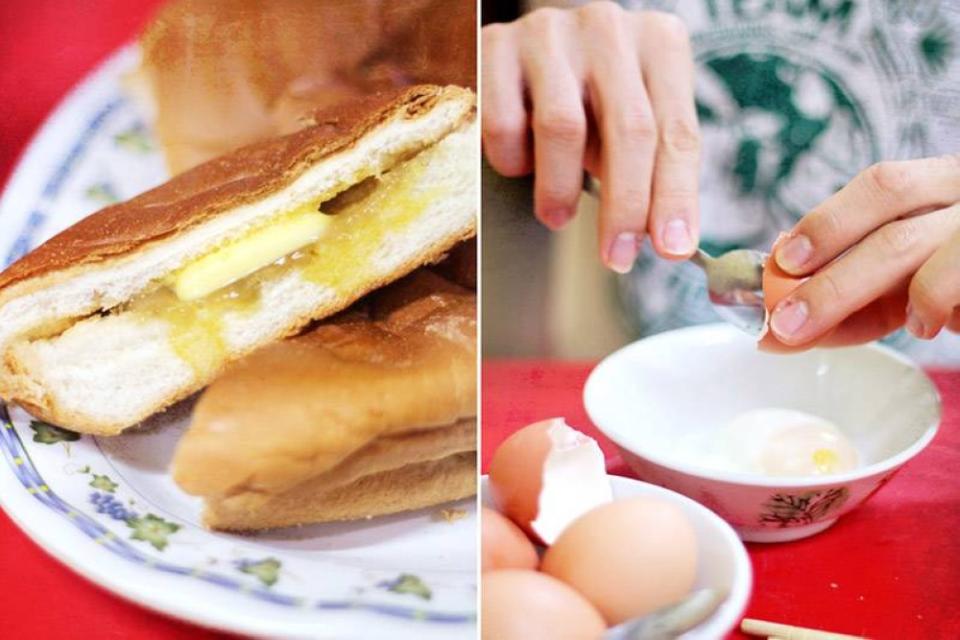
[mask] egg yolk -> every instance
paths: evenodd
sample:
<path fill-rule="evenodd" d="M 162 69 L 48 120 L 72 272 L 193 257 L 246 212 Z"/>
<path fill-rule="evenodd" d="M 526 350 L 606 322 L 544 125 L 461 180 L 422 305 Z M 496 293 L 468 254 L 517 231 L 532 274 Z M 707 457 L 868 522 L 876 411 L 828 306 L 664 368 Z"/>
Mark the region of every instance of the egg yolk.
<path fill-rule="evenodd" d="M 836 425 L 816 415 L 796 410 L 770 407 L 750 410 L 736 416 L 717 433 L 705 431 L 702 443 L 704 465 L 735 472 L 760 474 L 772 476 L 816 476 L 847 472 L 859 466 L 859 455 L 853 443 Z"/>
<path fill-rule="evenodd" d="M 761 449 L 760 465 L 764 474 L 777 476 L 790 475 L 821 475 L 845 472 L 856 468 L 858 460 L 857 452 L 847 438 L 834 425 L 826 424 L 802 424 L 789 427 L 778 433 L 772 434 Z"/>
<path fill-rule="evenodd" d="M 833 473 L 839 461 L 839 457 L 835 451 L 828 449 L 818 449 L 812 455 L 813 461 L 820 473 Z"/>

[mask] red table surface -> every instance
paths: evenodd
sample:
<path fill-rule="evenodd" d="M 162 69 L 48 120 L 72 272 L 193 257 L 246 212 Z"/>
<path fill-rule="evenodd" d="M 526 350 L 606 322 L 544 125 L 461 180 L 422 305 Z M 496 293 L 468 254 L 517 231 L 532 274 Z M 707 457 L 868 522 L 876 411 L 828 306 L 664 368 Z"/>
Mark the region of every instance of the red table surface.
<path fill-rule="evenodd" d="M 61 0 L 0 0 L 0 185 L 4 185 L 28 141 L 59 101 L 83 76 L 118 47 L 134 38 L 160 1 L 156 0 L 90 0 L 77 2 Z M 88 582 L 45 553 L 30 540 L 0 510 L 0 563 L 5 579 L 0 589 L 0 637 L 19 640 L 88 638 L 133 640 L 226 638 L 231 637 L 179 622 L 129 603 Z M 0 218 L 0 233 L 6 231 Z"/>
<path fill-rule="evenodd" d="M 881 640 L 960 638 L 960 437 L 960 372 L 933 372 L 944 401 L 943 423 L 934 441 L 866 504 L 840 519 L 836 525 L 819 535 L 792 543 L 747 545 L 754 571 L 754 590 L 746 616 L 864 636 Z M 484 364 L 482 385 L 483 427 L 482 464 L 485 471 L 496 448 L 509 434 L 529 423 L 549 417 L 565 417 L 569 424 L 598 439 L 607 457 L 609 471 L 622 475 L 631 475 L 608 440 L 604 439 L 587 417 L 582 401 L 582 389 L 593 364 L 528 361 L 489 361 Z M 738 632 L 731 638 L 747 638 Z"/>

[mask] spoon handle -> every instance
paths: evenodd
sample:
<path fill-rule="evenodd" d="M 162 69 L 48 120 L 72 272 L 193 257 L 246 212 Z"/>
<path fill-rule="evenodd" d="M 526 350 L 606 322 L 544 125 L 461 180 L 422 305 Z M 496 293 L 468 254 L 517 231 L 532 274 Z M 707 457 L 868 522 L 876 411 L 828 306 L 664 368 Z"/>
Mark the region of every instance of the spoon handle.
<path fill-rule="evenodd" d="M 602 640 L 670 640 L 693 628 L 711 616 L 727 598 L 728 593 L 722 589 L 706 588 L 695 591 L 679 603 L 662 608 L 641 618 L 625 622 L 607 631 Z"/>
<path fill-rule="evenodd" d="M 705 271 L 708 271 L 710 265 L 715 259 L 700 248 L 698 248 L 695 254 L 691 256 L 690 261 Z"/>

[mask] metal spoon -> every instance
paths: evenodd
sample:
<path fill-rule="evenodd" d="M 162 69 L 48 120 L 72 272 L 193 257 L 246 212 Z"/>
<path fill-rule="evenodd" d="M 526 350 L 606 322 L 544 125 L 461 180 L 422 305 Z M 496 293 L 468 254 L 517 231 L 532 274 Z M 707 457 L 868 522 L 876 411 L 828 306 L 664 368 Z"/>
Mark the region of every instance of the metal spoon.
<path fill-rule="evenodd" d="M 718 314 L 722 319 L 753 336 L 758 336 L 762 333 L 765 323 L 765 308 L 763 302 L 762 277 L 763 269 L 768 254 L 759 251 L 743 249 L 731 251 L 715 258 L 700 249 L 690 260 L 705 272 L 707 279 L 707 289 L 710 300 Z M 600 184 L 598 180 L 584 171 L 583 190 L 599 200 L 600 194 Z"/>
<path fill-rule="evenodd" d="M 657 610 L 641 618 L 628 621 L 610 629 L 603 635 L 603 640 L 671 640 L 694 628 L 712 615 L 726 599 L 728 594 L 725 590 L 708 588 L 695 591 L 681 602 Z"/>
<path fill-rule="evenodd" d="M 744 249 L 731 251 L 714 258 L 699 248 L 691 261 L 702 269 L 706 275 L 708 296 L 716 311 L 722 319 L 753 336 L 759 336 L 764 328 L 766 311 L 764 306 L 762 282 L 763 268 L 769 255 L 759 251 Z"/>

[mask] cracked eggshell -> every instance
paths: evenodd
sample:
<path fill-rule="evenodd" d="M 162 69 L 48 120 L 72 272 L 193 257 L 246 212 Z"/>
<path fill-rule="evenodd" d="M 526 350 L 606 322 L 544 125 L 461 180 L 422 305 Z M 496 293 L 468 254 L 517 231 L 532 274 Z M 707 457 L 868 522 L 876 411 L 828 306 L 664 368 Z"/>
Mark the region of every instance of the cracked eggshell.
<path fill-rule="evenodd" d="M 536 569 L 539 559 L 535 548 L 521 529 L 502 514 L 486 507 L 481 510 L 481 568 L 483 572 L 501 569 Z"/>
<path fill-rule="evenodd" d="M 489 473 L 491 496 L 498 509 L 528 534 L 536 542 L 549 546 L 571 522 L 594 507 L 612 501 L 612 490 L 606 474 L 604 456 L 595 440 L 571 428 L 560 417 L 531 424 L 516 432 L 499 447 L 491 462 Z"/>
<path fill-rule="evenodd" d="M 784 346 L 770 330 L 769 324 L 771 315 L 776 305 L 790 294 L 808 279 L 807 277 L 794 277 L 779 267 L 774 257 L 779 246 L 788 238 L 788 234 L 781 234 L 774 243 L 763 269 L 762 280 L 762 285 L 764 297 L 765 317 L 763 330 L 758 344 L 775 348 Z"/>

